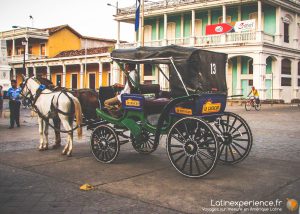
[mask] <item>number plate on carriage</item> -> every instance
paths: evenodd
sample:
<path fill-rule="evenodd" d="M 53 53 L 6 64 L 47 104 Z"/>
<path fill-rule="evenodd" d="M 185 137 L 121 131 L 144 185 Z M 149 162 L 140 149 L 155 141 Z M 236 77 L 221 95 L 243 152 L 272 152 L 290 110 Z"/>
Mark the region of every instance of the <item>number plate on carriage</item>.
<path fill-rule="evenodd" d="M 140 106 L 140 101 L 138 100 L 129 99 L 125 101 L 125 105 L 127 106 L 131 106 L 138 107 Z"/>

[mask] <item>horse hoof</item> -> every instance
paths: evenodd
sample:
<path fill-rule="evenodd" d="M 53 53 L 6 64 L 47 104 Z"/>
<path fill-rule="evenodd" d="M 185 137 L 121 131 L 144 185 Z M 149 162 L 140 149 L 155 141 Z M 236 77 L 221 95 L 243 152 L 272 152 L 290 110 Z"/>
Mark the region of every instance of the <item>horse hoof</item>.
<path fill-rule="evenodd" d="M 52 146 L 52 149 L 57 149 L 62 146 L 61 145 L 61 144 L 56 144 Z"/>
<path fill-rule="evenodd" d="M 60 154 L 64 155 L 68 154 L 64 151 Z"/>
<path fill-rule="evenodd" d="M 67 154 L 67 157 L 72 157 L 72 156 L 71 152 L 70 154 Z"/>

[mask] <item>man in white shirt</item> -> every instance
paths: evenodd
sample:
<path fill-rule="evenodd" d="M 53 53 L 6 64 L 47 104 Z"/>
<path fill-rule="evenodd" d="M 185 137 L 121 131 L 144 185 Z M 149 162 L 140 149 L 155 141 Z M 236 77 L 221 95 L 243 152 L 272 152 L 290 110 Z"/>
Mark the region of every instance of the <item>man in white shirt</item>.
<path fill-rule="evenodd" d="M 120 109 L 121 99 L 121 95 L 127 93 L 125 94 L 130 94 L 133 87 L 132 83 L 126 76 L 126 83 L 124 89 L 116 96 L 105 101 L 104 104 L 105 107 L 114 117 L 117 110 L 118 111 Z M 127 72 L 127 75 L 125 75 L 130 77 L 132 81 L 137 82 L 137 73 L 135 69 L 136 65 L 127 63 L 126 65 L 125 63 L 125 72 Z M 119 85 L 118 83 L 117 85 Z"/>

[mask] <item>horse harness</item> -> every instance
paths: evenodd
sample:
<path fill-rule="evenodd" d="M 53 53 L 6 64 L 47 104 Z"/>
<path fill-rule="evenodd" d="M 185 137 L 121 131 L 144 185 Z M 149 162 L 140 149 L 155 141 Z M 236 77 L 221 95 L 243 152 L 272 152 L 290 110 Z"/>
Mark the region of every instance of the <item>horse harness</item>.
<path fill-rule="evenodd" d="M 51 103 L 50 110 L 46 116 L 41 113 L 35 104 L 40 96 L 42 94 L 50 94 L 59 91 L 52 91 L 48 93 L 41 93 L 44 91 L 42 90 L 46 89 L 45 85 L 40 85 L 36 92 L 35 96 L 27 86 L 27 82 L 29 78 L 24 81 L 21 87 L 23 92 L 23 89 L 26 85 L 26 87 L 29 92 L 30 97 L 28 99 L 27 96 L 29 94 L 25 94 L 27 95 L 22 94 L 25 98 L 29 100 L 31 105 L 33 109 L 38 115 L 41 118 L 51 127 L 55 130 L 64 133 L 68 133 L 72 132 L 78 128 L 80 127 L 80 125 L 75 127 L 68 131 L 63 131 L 65 130 L 58 129 L 48 122 L 51 115 L 56 115 L 59 113 L 66 116 L 71 117 L 74 115 L 75 109 L 75 105 L 73 99 L 68 95 L 68 91 L 64 89 L 60 91 L 60 94 L 58 95 L 56 105 L 54 105 L 54 98 L 55 96 L 52 97 Z M 71 104 L 71 111 L 69 112 L 65 112 L 59 109 L 59 105 L 58 101 L 61 94 L 63 94 L 70 100 Z"/>

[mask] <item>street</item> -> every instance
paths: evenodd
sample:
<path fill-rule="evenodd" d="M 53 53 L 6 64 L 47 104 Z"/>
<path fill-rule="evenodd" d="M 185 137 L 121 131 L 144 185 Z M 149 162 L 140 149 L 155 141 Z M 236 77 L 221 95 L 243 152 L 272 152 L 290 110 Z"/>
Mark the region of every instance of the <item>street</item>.
<path fill-rule="evenodd" d="M 235 165 L 227 165 L 220 163 L 208 176 L 198 179 L 187 178 L 179 174 L 173 167 L 168 159 L 163 138 L 157 151 L 148 156 L 139 154 L 134 150 L 130 144 L 123 145 L 116 161 L 111 164 L 104 164 L 97 162 L 90 152 L 89 139 L 91 132 L 84 129 L 84 136 L 80 141 L 74 133 L 74 141 L 73 156 L 69 158 L 61 155 L 62 147 L 57 150 L 50 150 L 41 152 L 37 150 L 39 139 L 37 119 L 30 116 L 30 110 L 21 109 L 21 128 L 8 129 L 9 119 L 0 118 L 0 213 L 213 213 L 207 208 L 212 208 L 219 200 L 236 201 L 257 200 L 283 201 L 280 206 L 264 213 L 289 213 L 286 207 L 287 198 L 293 198 L 300 202 L 300 108 L 296 106 L 284 105 L 263 105 L 262 110 L 258 112 L 254 110 L 246 112 L 243 106 L 228 106 L 227 110 L 241 115 L 250 125 L 254 139 L 253 146 L 249 156 L 242 162 Z M 231 209 L 226 209 L 223 213 L 263 213 L 263 210 L 246 211 Z M 91 184 L 95 188 L 90 191 L 82 191 L 78 188 L 85 183 Z M 49 134 L 50 147 L 54 142 L 54 134 L 52 129 Z M 64 146 L 66 135 L 62 133 L 62 141 Z"/>

